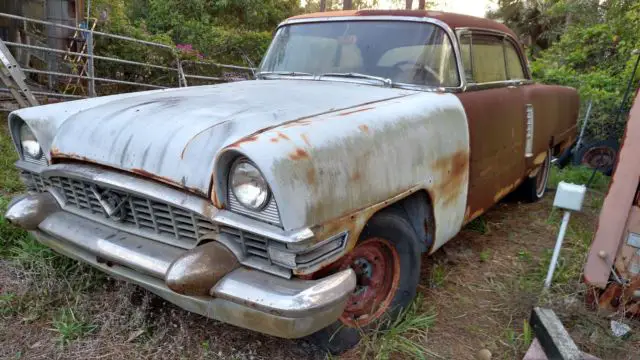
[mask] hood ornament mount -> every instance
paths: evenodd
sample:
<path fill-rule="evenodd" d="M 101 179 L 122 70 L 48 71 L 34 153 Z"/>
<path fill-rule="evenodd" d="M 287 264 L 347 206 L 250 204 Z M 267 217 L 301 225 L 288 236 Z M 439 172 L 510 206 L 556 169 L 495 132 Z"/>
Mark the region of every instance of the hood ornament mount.
<path fill-rule="evenodd" d="M 101 191 L 96 185 L 91 185 L 90 189 L 99 202 L 107 216 L 111 219 L 117 221 L 124 221 L 126 214 L 126 209 L 125 205 L 129 199 L 129 195 L 122 195 L 109 189 L 103 190 Z"/>

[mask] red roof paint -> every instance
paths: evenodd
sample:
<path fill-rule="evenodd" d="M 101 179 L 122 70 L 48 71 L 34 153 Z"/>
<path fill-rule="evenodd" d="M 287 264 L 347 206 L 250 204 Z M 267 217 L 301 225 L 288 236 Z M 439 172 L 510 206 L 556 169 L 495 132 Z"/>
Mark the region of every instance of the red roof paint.
<path fill-rule="evenodd" d="M 512 36 L 517 40 L 517 37 L 513 31 L 503 24 L 493 20 L 460 14 L 425 10 L 349 10 L 345 11 L 334 11 L 305 14 L 292 17 L 289 19 L 320 18 L 326 17 L 369 16 L 394 16 L 417 17 L 423 17 L 437 19 L 448 25 L 453 29 L 469 27 L 475 28 L 495 30 L 504 32 Z"/>

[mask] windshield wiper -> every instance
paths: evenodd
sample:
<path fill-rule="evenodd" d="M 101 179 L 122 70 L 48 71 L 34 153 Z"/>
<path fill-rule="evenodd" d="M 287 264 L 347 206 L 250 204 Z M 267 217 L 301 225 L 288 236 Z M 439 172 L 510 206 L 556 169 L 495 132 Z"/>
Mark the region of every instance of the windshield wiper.
<path fill-rule="evenodd" d="M 360 73 L 349 72 L 347 73 L 325 73 L 317 76 L 318 81 L 325 76 L 339 77 L 352 78 L 356 78 L 374 80 L 382 82 L 384 86 L 388 87 L 392 87 L 393 83 L 392 79 L 382 77 L 364 74 Z"/>
<path fill-rule="evenodd" d="M 260 72 L 256 73 L 256 77 L 259 78 L 264 75 L 273 75 L 294 76 L 313 76 L 313 74 L 304 72 L 290 71 L 263 71 L 265 72 Z"/>

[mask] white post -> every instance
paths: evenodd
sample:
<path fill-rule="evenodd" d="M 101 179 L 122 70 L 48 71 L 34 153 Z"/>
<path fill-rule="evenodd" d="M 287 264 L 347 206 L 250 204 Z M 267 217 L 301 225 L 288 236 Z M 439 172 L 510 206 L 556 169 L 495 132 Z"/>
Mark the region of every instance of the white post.
<path fill-rule="evenodd" d="M 570 218 L 571 213 L 568 209 L 564 213 L 563 218 L 555 246 L 551 261 L 546 278 L 544 284 L 545 289 L 548 289 L 550 287 L 552 280 L 557 264 L 557 262 L 563 242 L 568 225 Z"/>

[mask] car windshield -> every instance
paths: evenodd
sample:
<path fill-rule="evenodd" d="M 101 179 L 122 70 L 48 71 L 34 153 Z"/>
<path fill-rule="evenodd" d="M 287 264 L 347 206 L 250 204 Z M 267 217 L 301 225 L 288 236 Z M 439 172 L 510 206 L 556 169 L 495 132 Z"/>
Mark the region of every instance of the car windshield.
<path fill-rule="evenodd" d="M 431 23 L 402 21 L 361 21 L 336 21 L 294 24 L 282 27 L 277 31 L 270 49 L 262 63 L 260 71 L 262 75 L 319 76 L 323 79 L 339 76 L 373 80 L 375 76 L 383 81 L 387 79 L 395 83 L 399 83 L 440 87 L 454 87 L 460 84 L 453 48 L 447 33 L 441 28 Z"/>

